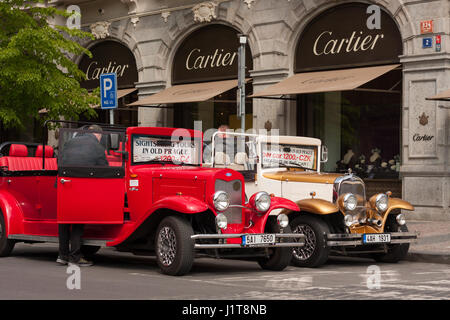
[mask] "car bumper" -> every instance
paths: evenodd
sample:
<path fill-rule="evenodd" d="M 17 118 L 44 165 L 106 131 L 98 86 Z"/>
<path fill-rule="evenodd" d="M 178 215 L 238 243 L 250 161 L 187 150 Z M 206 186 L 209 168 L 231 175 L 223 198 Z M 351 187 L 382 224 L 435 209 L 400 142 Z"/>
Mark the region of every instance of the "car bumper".
<path fill-rule="evenodd" d="M 416 242 L 419 234 L 416 232 L 398 232 L 394 233 L 389 233 L 391 238 L 390 242 L 370 243 L 364 243 L 363 238 L 364 234 L 326 234 L 326 240 L 327 246 L 331 247 L 338 246 L 359 246 L 361 245 L 366 246 L 370 245 L 391 244 L 414 243 Z"/>
<path fill-rule="evenodd" d="M 191 236 L 191 239 L 195 241 L 194 249 L 235 249 L 258 248 L 297 247 L 301 247 L 305 245 L 305 237 L 303 234 L 291 233 L 275 233 L 275 243 L 271 244 L 244 245 L 237 243 L 225 243 L 226 239 L 231 239 L 242 238 L 243 236 L 249 234 L 199 234 Z M 197 243 L 198 240 L 218 240 L 218 243 L 211 244 L 201 243 Z"/>

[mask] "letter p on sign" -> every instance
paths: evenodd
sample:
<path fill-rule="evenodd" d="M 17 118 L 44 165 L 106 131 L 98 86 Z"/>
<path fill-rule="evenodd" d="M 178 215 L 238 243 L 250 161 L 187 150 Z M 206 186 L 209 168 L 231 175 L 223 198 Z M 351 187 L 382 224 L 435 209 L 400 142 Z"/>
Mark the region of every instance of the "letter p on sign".
<path fill-rule="evenodd" d="M 104 89 L 103 93 L 103 97 L 106 98 L 107 96 L 108 91 L 112 89 L 113 87 L 113 83 L 111 79 L 109 78 L 103 78 L 103 85 Z"/>

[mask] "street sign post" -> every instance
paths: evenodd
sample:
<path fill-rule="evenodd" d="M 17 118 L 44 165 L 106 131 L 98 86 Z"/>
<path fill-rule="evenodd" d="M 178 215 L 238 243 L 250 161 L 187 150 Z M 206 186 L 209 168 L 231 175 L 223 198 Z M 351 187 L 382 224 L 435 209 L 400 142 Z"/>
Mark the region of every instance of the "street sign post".
<path fill-rule="evenodd" d="M 110 109 L 110 124 L 114 124 L 114 109 L 118 107 L 117 90 L 117 77 L 116 73 L 109 73 L 100 75 L 100 85 L 101 105 L 101 109 Z"/>
<path fill-rule="evenodd" d="M 247 40 L 247 35 L 238 34 L 239 43 L 238 52 L 238 104 L 237 102 L 238 108 L 237 116 L 241 118 L 241 126 L 242 132 L 245 132 L 245 112 L 246 114 L 245 107 L 246 107 L 245 102 L 245 73 L 246 69 L 245 60 L 245 51 Z"/>

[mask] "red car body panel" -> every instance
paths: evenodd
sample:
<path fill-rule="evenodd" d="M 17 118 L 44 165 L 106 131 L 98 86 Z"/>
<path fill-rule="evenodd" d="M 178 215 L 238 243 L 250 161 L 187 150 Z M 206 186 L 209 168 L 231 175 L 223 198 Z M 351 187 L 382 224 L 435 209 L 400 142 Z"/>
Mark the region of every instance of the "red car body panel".
<path fill-rule="evenodd" d="M 58 211 L 57 219 L 59 223 L 106 224 L 123 224 L 124 185 L 125 179 L 121 178 L 106 179 L 92 178 L 81 178 L 71 177 L 64 179 L 68 181 L 63 184 L 58 184 L 57 213 Z"/>
<path fill-rule="evenodd" d="M 13 234 L 24 234 L 24 221 L 23 212 L 21 206 L 15 197 L 9 192 L 5 190 L 0 190 L 0 209 L 3 214 L 6 226 L 6 235 Z M 6 183 L 6 179 L 1 178 L 0 187 L 5 183 Z"/>
<path fill-rule="evenodd" d="M 128 156 L 123 169 L 125 175 L 115 178 L 85 178 L 65 176 L 61 177 L 56 175 L 56 171 L 42 170 L 42 158 L 36 158 L 41 161 L 26 161 L 35 165 L 27 168 L 39 174 L 19 176 L 10 168 L 7 174 L 0 175 L 0 208 L 5 218 L 7 235 L 17 235 L 58 236 L 58 223 L 79 223 L 86 224 L 84 238 L 106 240 L 106 246 L 117 246 L 126 240 L 154 213 L 161 209 L 187 214 L 201 213 L 207 211 L 217 214 L 212 201 L 212 196 L 216 190 L 215 182 L 219 180 L 230 181 L 239 180 L 242 186 L 241 205 L 242 223 L 231 223 L 221 232 L 225 234 L 246 233 L 263 233 L 270 212 L 275 209 L 282 208 L 299 211 L 298 207 L 294 202 L 272 196 L 271 209 L 263 214 L 257 213 L 250 203 L 244 204 L 245 193 L 243 176 L 239 172 L 228 169 L 204 168 L 197 166 L 166 164 L 133 164 L 131 137 L 136 134 L 142 135 L 171 136 L 175 134 L 182 136 L 189 136 L 199 140 L 202 146 L 202 132 L 184 129 L 131 127 L 126 130 L 127 141 L 124 143 Z M 46 160 L 54 170 L 55 157 Z M 239 243 L 240 239 L 227 239 L 227 243 Z M 125 193 L 127 197 L 128 207 L 125 206 Z M 120 166 L 120 162 L 115 161 L 114 166 Z M 128 219 L 124 219 L 124 214 L 128 214 Z"/>

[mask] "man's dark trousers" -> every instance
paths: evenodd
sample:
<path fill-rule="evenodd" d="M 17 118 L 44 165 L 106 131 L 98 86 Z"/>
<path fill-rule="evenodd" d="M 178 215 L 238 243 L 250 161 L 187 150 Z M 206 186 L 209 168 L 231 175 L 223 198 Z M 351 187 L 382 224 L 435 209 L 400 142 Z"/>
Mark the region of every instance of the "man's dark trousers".
<path fill-rule="evenodd" d="M 59 253 L 60 257 L 68 259 L 72 262 L 78 262 L 82 256 L 81 251 L 81 240 L 84 230 L 84 224 L 59 224 Z M 71 247 L 69 248 L 69 242 Z"/>

